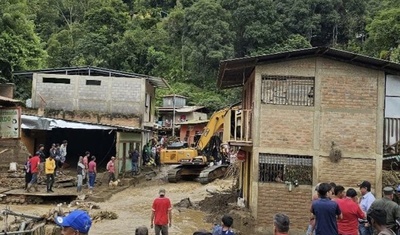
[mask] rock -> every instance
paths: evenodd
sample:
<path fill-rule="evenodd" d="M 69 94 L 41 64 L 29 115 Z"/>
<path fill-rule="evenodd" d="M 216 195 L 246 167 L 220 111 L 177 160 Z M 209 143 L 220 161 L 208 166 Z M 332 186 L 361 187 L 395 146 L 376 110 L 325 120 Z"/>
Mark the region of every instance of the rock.
<path fill-rule="evenodd" d="M 174 207 L 187 208 L 189 208 L 193 206 L 193 205 L 190 200 L 190 198 L 186 198 L 182 199 L 179 203 L 174 204 Z"/>

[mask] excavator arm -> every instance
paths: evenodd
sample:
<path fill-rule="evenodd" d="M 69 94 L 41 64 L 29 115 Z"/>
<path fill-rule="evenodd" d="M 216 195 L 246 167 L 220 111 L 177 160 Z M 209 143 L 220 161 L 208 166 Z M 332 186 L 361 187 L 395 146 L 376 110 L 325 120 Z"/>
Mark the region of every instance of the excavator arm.
<path fill-rule="evenodd" d="M 204 129 L 202 134 L 197 143 L 197 149 L 201 151 L 205 148 L 210 141 L 212 137 L 224 124 L 224 118 L 226 114 L 230 111 L 230 107 L 215 112 L 211 117 L 207 125 Z"/>

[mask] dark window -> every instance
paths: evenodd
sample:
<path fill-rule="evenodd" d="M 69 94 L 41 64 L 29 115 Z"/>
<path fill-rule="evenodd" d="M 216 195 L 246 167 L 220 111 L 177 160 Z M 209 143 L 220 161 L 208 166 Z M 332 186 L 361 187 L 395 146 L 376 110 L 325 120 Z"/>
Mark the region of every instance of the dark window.
<path fill-rule="evenodd" d="M 45 77 L 47 78 L 43 78 L 43 83 L 55 83 L 66 84 L 70 84 L 70 79 L 64 78 L 51 78 Z"/>
<path fill-rule="evenodd" d="M 313 77 L 284 76 L 262 76 L 262 102 L 268 104 L 282 105 L 303 106 L 314 106 L 314 82 L 315 78 Z"/>
<path fill-rule="evenodd" d="M 312 164 L 312 157 L 310 156 L 293 155 L 275 154 L 260 154 L 259 159 L 259 182 L 276 182 L 281 183 L 287 181 L 293 181 L 297 180 L 299 184 L 312 185 L 312 173 L 313 169 Z"/>
<path fill-rule="evenodd" d="M 86 85 L 93 85 L 100 86 L 101 84 L 101 80 L 86 80 Z"/>

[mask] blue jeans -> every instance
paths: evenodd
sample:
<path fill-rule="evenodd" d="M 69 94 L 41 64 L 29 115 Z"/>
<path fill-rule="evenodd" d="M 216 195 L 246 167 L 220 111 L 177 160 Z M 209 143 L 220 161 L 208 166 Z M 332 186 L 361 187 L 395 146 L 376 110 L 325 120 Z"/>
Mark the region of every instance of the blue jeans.
<path fill-rule="evenodd" d="M 359 224 L 359 229 L 360 235 L 373 235 L 373 230 L 371 226 L 367 227 L 364 226 L 364 224 Z"/>
<path fill-rule="evenodd" d="M 138 162 L 132 162 L 132 174 L 135 174 L 133 173 L 137 174 L 139 172 L 138 169 Z"/>
<path fill-rule="evenodd" d="M 38 182 L 38 173 L 32 173 L 32 175 L 30 183 L 30 184 L 34 185 L 32 184 L 37 184 Z"/>
<path fill-rule="evenodd" d="M 94 173 L 89 173 L 89 187 L 91 190 L 94 186 L 95 181 L 96 177 L 96 174 Z"/>

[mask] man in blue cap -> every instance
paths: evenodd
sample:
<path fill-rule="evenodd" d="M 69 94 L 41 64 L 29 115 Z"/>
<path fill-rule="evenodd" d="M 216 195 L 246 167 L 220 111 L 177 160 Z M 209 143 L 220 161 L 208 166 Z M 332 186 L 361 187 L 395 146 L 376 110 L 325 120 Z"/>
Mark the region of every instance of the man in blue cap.
<path fill-rule="evenodd" d="M 64 217 L 56 217 L 55 220 L 56 224 L 57 224 L 62 227 L 61 234 L 62 235 L 87 235 L 90 229 L 92 222 L 90 217 L 86 211 L 80 210 L 75 210 L 71 212 L 71 213 Z"/>

